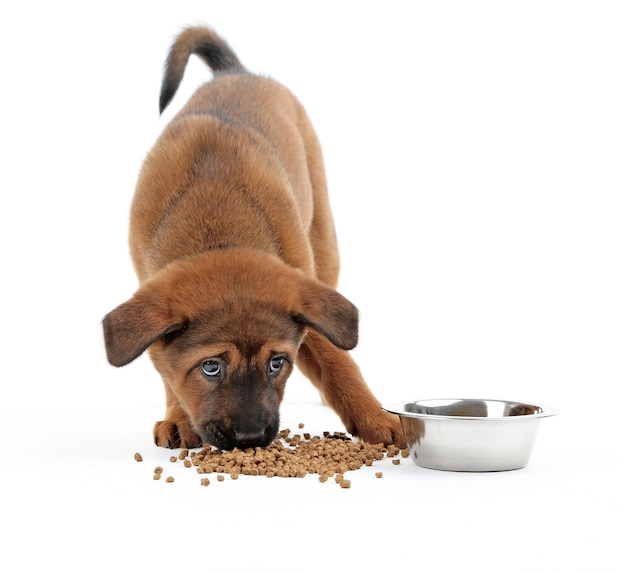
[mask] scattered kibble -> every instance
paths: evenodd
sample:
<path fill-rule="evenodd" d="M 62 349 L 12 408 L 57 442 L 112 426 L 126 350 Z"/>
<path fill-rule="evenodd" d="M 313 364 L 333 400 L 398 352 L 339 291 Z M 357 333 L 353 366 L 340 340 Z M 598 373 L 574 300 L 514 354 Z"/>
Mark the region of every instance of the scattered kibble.
<path fill-rule="evenodd" d="M 141 454 L 137 452 L 137 453 L 134 454 L 134 459 L 138 462 L 142 462 L 143 460 L 143 459 Z"/>
<path fill-rule="evenodd" d="M 170 476 L 168 476 L 165 481 L 168 483 L 171 483 L 175 481 L 174 477 Z"/>
<path fill-rule="evenodd" d="M 324 432 L 322 437 L 306 433 L 292 435 L 289 428 L 281 431 L 273 443 L 264 448 L 256 447 L 243 450 L 235 448 L 231 451 L 222 451 L 206 443 L 198 450 L 182 449 L 178 455 L 169 457 L 171 462 L 183 461 L 183 465 L 188 468 L 195 467 L 197 473 L 205 475 L 215 473 L 218 482 L 223 482 L 227 473 L 232 480 L 237 480 L 239 476 L 294 477 L 304 478 L 309 474 L 317 474 L 322 484 L 332 477 L 340 487 L 346 489 L 351 487 L 351 481 L 345 478 L 345 472 L 357 470 L 364 466 L 371 466 L 385 457 L 394 458 L 399 455 L 406 458 L 409 454 L 408 449 L 401 449 L 394 445 L 372 444 L 356 441 L 343 432 Z M 154 469 L 154 479 L 159 480 L 164 469 L 159 466 Z M 200 483 L 205 487 L 210 484 L 208 477 L 201 477 Z M 391 459 L 395 466 L 400 463 L 400 459 Z M 165 481 L 170 483 L 174 481 L 174 477 L 168 477 Z M 376 472 L 375 477 L 382 478 L 382 472 Z M 301 423 L 297 426 L 301 429 L 305 426 Z"/>

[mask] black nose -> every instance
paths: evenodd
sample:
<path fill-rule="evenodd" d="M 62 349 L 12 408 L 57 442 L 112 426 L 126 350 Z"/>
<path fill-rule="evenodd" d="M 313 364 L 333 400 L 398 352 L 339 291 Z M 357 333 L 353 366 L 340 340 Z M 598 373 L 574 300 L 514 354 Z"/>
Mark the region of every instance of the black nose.
<path fill-rule="evenodd" d="M 259 447 L 265 447 L 271 443 L 275 434 L 270 426 L 269 426 L 264 429 L 259 431 L 234 431 L 235 442 L 235 446 L 240 449 Z"/>
<path fill-rule="evenodd" d="M 255 423 L 248 419 L 242 420 L 240 416 L 236 419 L 228 418 L 207 422 L 203 427 L 202 440 L 222 450 L 231 450 L 236 447 L 242 449 L 269 446 L 277 436 L 279 427 L 279 418 L 277 413 L 266 417 L 263 421 Z"/>

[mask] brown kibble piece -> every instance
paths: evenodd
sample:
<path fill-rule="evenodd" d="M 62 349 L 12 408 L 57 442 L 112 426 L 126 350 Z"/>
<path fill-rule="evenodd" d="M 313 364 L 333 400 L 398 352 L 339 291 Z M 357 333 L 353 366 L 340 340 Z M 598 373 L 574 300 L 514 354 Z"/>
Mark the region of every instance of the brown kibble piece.
<path fill-rule="evenodd" d="M 143 459 L 140 453 L 138 453 L 138 452 L 134 454 L 134 459 L 138 462 L 142 462 L 143 460 Z"/>
<path fill-rule="evenodd" d="M 155 480 L 159 480 L 161 479 L 161 475 L 160 473 L 156 473 L 153 475 L 153 479 Z"/>
<path fill-rule="evenodd" d="M 376 472 L 375 474 L 376 478 L 382 478 L 383 474 L 383 472 Z"/>
<path fill-rule="evenodd" d="M 217 481 L 224 481 L 225 478 L 224 477 L 222 474 L 218 474 L 220 475 L 217 475 Z"/>
<path fill-rule="evenodd" d="M 347 479 L 341 479 L 339 483 L 340 487 L 346 489 L 351 487 L 351 481 Z"/>
<path fill-rule="evenodd" d="M 210 480 L 207 478 L 202 478 L 200 481 L 201 485 L 206 486 L 210 485 Z"/>
<path fill-rule="evenodd" d="M 393 465 L 399 465 L 400 463 L 400 459 L 393 459 L 392 462 Z"/>
<path fill-rule="evenodd" d="M 157 474 L 162 474 L 163 472 L 163 468 L 159 466 L 157 466 L 156 468 L 155 466 L 154 473 Z"/>
<path fill-rule="evenodd" d="M 175 481 L 173 477 L 172 476 L 168 476 L 165 481 L 168 483 L 171 483 Z"/>
<path fill-rule="evenodd" d="M 176 456 L 172 456 L 168 459 L 171 460 L 169 461 L 173 463 L 177 461 L 177 457 Z"/>

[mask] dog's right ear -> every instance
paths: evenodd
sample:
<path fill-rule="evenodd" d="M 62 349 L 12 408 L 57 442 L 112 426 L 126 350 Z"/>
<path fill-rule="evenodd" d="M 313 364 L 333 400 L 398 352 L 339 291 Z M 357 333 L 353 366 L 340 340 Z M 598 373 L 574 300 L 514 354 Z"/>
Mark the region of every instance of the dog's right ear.
<path fill-rule="evenodd" d="M 115 366 L 123 366 L 131 362 L 138 357 L 152 344 L 167 334 L 183 329 L 186 323 L 184 319 L 174 319 L 169 309 L 164 304 L 159 304 L 138 292 L 128 301 L 122 304 L 106 315 L 103 321 L 104 340 L 108 361 Z"/>

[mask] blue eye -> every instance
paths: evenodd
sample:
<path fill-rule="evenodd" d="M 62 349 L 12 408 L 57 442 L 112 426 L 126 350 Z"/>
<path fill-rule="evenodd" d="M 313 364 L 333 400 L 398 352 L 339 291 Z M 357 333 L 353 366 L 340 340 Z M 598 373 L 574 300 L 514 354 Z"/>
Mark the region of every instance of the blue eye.
<path fill-rule="evenodd" d="M 270 376 L 274 376 L 278 374 L 282 369 L 285 363 L 286 359 L 283 357 L 276 356 L 271 358 L 268 363 L 268 373 Z"/>
<path fill-rule="evenodd" d="M 212 378 L 217 378 L 221 376 L 222 372 L 222 366 L 220 362 L 216 360 L 207 360 L 201 363 L 201 370 L 203 374 L 207 377 Z"/>

